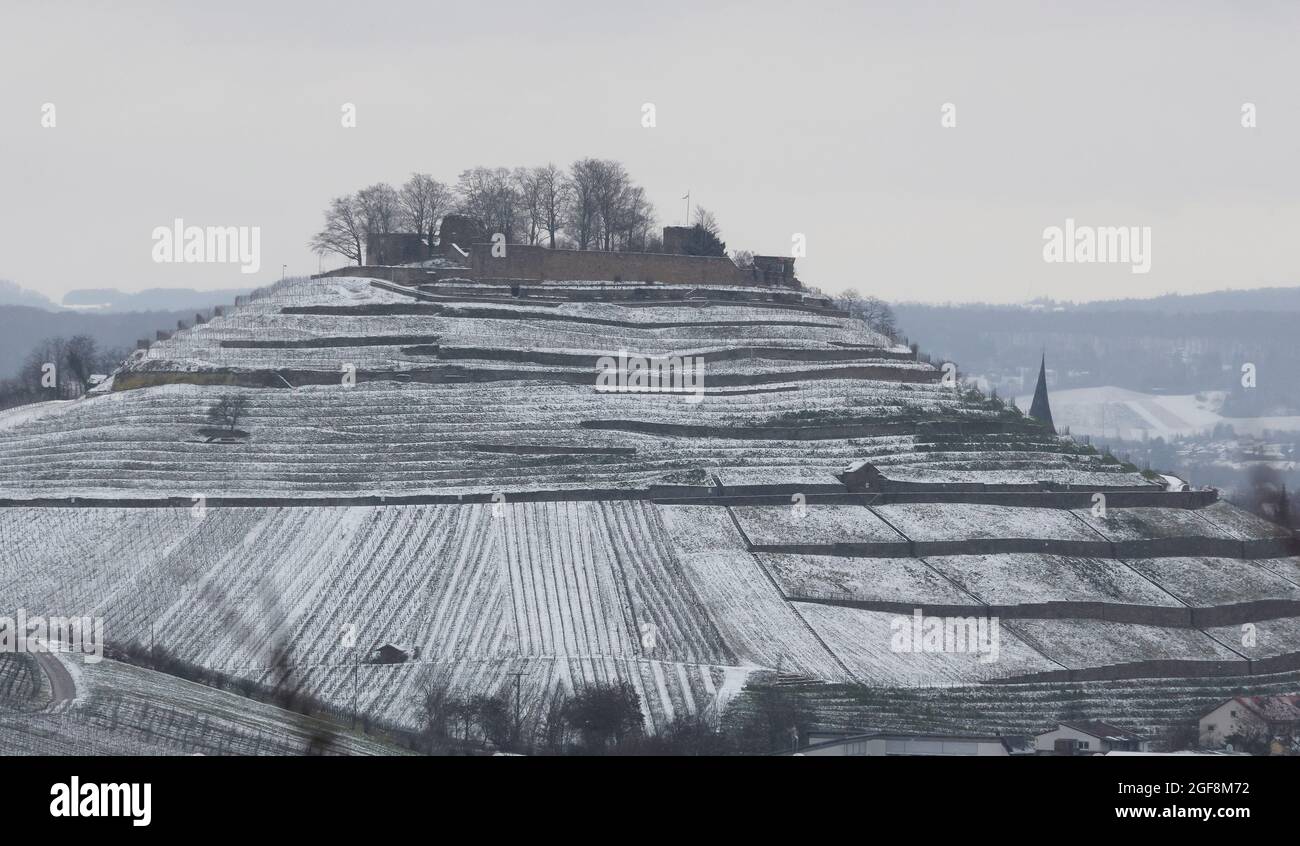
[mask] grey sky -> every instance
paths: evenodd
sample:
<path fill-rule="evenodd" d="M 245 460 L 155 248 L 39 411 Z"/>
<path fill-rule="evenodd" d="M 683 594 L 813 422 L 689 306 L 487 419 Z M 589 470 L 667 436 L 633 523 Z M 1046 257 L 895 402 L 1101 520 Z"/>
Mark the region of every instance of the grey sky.
<path fill-rule="evenodd" d="M 811 3 L 426 3 L 59 3 L 6 0 L 0 16 L 0 275 L 54 298 L 79 287 L 237 287 L 317 270 L 306 244 L 329 198 L 379 180 L 399 182 L 416 169 L 450 182 L 466 167 L 570 162 L 585 155 L 620 158 L 655 201 L 664 223 L 679 222 L 685 190 L 717 214 L 729 247 L 788 254 L 792 232 L 808 237 L 800 277 L 831 292 L 851 286 L 892 299 L 1016 301 L 1032 296 L 1080 299 L 1300 283 L 1294 246 L 1300 225 L 1300 3 L 1045 4 Z M 1151 226 L 1152 270 L 1138 276 L 1123 265 L 1048 265 L 1042 259 L 1042 231 L 1070 217 L 1081 224 Z M 190 224 L 261 226 L 262 271 L 247 277 L 234 265 L 154 264 L 151 230 L 178 217 Z M 340 105 L 356 103 L 358 127 L 340 127 Z M 1242 102 L 1257 104 L 1258 128 L 1241 127 Z M 657 105 L 657 128 L 641 128 L 643 102 Z M 957 127 L 939 126 L 945 102 L 957 106 Z M 57 127 L 39 125 L 45 102 L 56 104 Z"/>

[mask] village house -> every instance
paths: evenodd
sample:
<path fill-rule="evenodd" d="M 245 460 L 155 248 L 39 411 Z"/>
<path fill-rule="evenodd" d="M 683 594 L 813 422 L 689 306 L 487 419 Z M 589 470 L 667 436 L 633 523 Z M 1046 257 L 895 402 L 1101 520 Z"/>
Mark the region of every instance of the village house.
<path fill-rule="evenodd" d="M 866 734 L 850 735 L 814 742 L 792 754 L 803 756 L 1005 756 L 1025 753 L 1028 749 L 1027 741 L 1021 738 L 992 735 L 955 735 L 890 733 L 876 732 Z"/>
<path fill-rule="evenodd" d="M 1038 754 L 1082 755 L 1103 754 L 1118 751 L 1150 752 L 1150 741 L 1143 735 L 1099 721 L 1060 722 L 1055 728 L 1036 735 L 1035 746 Z"/>
<path fill-rule="evenodd" d="M 1247 697 L 1235 697 L 1217 706 L 1202 716 L 1198 722 L 1200 744 L 1205 747 L 1221 747 L 1233 742 L 1230 738 L 1257 738 L 1270 741 L 1276 738 L 1294 738 L 1300 735 L 1300 694 Z"/>

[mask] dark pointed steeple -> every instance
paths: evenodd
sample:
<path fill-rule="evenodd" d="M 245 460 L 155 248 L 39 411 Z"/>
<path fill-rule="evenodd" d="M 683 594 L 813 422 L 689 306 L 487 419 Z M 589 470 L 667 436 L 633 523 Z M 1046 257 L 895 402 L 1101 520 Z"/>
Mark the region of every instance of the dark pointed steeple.
<path fill-rule="evenodd" d="M 1029 412 L 1029 416 L 1042 422 L 1049 428 L 1055 431 L 1049 403 L 1046 380 L 1045 361 L 1045 352 L 1040 367 L 1037 384 Z"/>

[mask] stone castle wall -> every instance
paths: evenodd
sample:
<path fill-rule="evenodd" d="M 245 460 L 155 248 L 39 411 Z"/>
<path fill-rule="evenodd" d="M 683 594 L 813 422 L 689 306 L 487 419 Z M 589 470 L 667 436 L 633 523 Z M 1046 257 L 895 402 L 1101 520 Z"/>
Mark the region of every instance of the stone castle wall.
<path fill-rule="evenodd" d="M 755 274 L 739 267 L 728 257 L 677 255 L 673 254 L 564 250 L 525 245 L 507 245 L 505 257 L 493 257 L 491 244 L 474 244 L 471 248 L 471 277 L 479 279 L 489 278 L 546 281 L 635 281 L 692 284 L 722 284 L 751 285 L 756 283 Z"/>

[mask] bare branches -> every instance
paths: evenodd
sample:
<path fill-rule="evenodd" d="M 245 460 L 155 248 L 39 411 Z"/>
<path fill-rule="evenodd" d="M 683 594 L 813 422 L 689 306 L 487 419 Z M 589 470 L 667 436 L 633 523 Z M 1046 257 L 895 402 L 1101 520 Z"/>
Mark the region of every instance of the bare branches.
<path fill-rule="evenodd" d="M 327 253 L 336 253 L 359 265 L 363 264 L 363 251 L 366 235 L 366 231 L 356 195 L 334 198 L 325 213 L 326 219 L 325 227 L 313 236 L 309 243 L 310 248 L 319 255 Z"/>
<path fill-rule="evenodd" d="M 233 432 L 239 420 L 246 414 L 249 404 L 247 396 L 243 395 L 225 395 L 210 407 L 207 411 L 207 417 L 214 425 L 225 426 L 228 431 Z"/>
<path fill-rule="evenodd" d="M 348 196 L 335 198 L 325 213 L 325 227 L 311 238 L 310 247 L 319 254 L 336 253 L 355 263 L 386 264 L 384 235 L 414 232 L 431 250 L 441 217 L 453 210 L 477 220 L 489 234 L 501 233 L 508 243 L 546 244 L 552 248 L 571 245 L 581 250 L 645 250 L 658 247 L 655 210 L 642 187 L 635 184 L 620 161 L 585 157 L 573 163 L 567 171 L 552 163 L 537 167 L 503 168 L 475 167 L 461 172 L 453 189 L 426 173 L 414 173 L 400 189 L 379 182 Z"/>
<path fill-rule="evenodd" d="M 399 192 L 400 222 L 404 228 L 420 235 L 431 251 L 438 225 L 443 215 L 451 210 L 455 202 L 454 191 L 448 186 L 432 178 L 429 174 L 413 173 L 409 180 L 403 185 Z"/>

